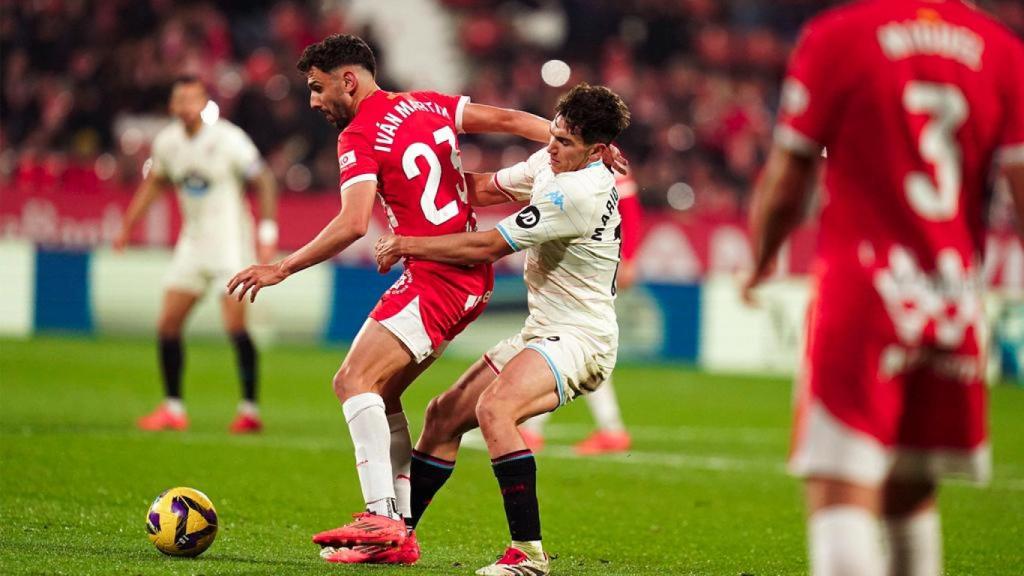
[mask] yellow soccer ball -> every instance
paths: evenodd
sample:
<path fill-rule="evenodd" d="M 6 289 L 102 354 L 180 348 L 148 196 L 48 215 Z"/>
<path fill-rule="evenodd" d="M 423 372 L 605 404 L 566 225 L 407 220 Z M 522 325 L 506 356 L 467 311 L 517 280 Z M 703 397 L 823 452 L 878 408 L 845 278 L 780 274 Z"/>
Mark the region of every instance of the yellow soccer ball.
<path fill-rule="evenodd" d="M 177 487 L 165 491 L 156 497 L 147 513 L 146 526 L 149 539 L 157 549 L 166 554 L 174 556 L 197 556 L 210 547 L 216 537 L 218 526 L 217 514 L 210 499 L 200 491 L 186 487 Z"/>

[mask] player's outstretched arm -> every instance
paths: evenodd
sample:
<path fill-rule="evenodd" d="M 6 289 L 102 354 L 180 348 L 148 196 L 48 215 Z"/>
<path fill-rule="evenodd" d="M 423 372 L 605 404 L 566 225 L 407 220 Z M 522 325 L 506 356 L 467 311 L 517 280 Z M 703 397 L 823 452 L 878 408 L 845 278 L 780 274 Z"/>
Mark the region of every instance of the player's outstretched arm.
<path fill-rule="evenodd" d="M 140 218 L 144 215 L 152 203 L 166 188 L 171 183 L 165 177 L 156 175 L 152 170 L 146 177 L 134 196 L 127 210 L 119 233 L 113 243 L 113 248 L 118 251 L 122 251 L 129 241 L 131 231 Z"/>
<path fill-rule="evenodd" d="M 363 181 L 347 187 L 341 192 L 342 206 L 338 215 L 312 240 L 304 246 L 276 264 L 251 266 L 234 276 L 227 285 L 227 292 L 232 295 L 238 289 L 237 297 L 240 301 L 250 292 L 250 301 L 254 301 L 258 292 L 262 287 L 275 285 L 294 273 L 324 261 L 334 256 L 365 235 L 369 226 L 376 190 L 376 183 Z"/>
<path fill-rule="evenodd" d="M 470 103 L 465 106 L 462 118 L 462 131 L 469 133 L 502 133 L 516 135 L 537 142 L 548 142 L 550 135 L 550 121 L 541 117 L 522 111 L 496 107 L 480 104 Z"/>
<path fill-rule="evenodd" d="M 509 202 L 514 200 L 510 196 L 500 190 L 494 180 L 495 173 L 465 173 L 468 190 L 468 195 L 469 203 L 473 206 L 487 206 L 500 204 Z"/>
<path fill-rule="evenodd" d="M 512 248 L 496 229 L 482 232 L 470 232 L 430 237 L 408 237 L 386 234 L 379 239 L 375 249 L 375 255 L 380 273 L 385 273 L 401 259 L 407 257 L 457 265 L 472 265 L 495 261 L 513 252 Z"/>
<path fill-rule="evenodd" d="M 256 186 L 259 210 L 259 223 L 257 229 L 257 255 L 259 264 L 266 264 L 272 261 L 276 252 L 279 232 L 277 218 L 278 186 L 273 174 L 265 164 L 262 169 L 250 180 Z"/>
<path fill-rule="evenodd" d="M 754 303 L 752 291 L 770 274 L 778 252 L 787 236 L 793 232 L 804 218 L 807 204 L 811 194 L 816 162 L 816 157 L 799 155 L 777 145 L 772 148 L 766 165 L 755 186 L 750 209 L 750 229 L 755 265 L 754 270 L 742 289 L 745 302 Z"/>

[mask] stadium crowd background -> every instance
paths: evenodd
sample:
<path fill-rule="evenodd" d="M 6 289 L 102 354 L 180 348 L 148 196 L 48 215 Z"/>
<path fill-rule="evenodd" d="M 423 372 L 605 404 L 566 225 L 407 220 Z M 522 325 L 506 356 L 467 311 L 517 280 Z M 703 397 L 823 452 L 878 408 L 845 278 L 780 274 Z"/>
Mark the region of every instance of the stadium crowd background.
<path fill-rule="evenodd" d="M 170 80 L 183 73 L 199 74 L 209 86 L 221 113 L 249 132 L 287 193 L 332 193 L 336 185 L 335 132 L 307 108 L 308 91 L 294 64 L 303 47 L 327 34 L 342 31 L 364 35 L 383 58 L 381 85 L 392 89 L 433 88 L 469 94 L 475 101 L 547 114 L 561 89 L 546 85 L 539 74 L 543 63 L 557 57 L 571 65 L 570 85 L 581 80 L 606 84 L 621 94 L 631 107 L 634 123 L 621 139 L 642 189 L 642 200 L 647 207 L 671 206 L 687 216 L 736 218 L 743 210 L 745 197 L 768 148 L 780 78 L 800 23 L 832 2 L 812 0 L 587 0 L 539 1 L 414 0 L 383 4 L 378 10 L 443 12 L 456 53 L 427 54 L 418 63 L 420 76 L 393 77 L 397 65 L 388 62 L 387 21 L 366 16 L 374 10 L 361 0 L 308 2 L 261 0 L 242 2 L 197 2 L 162 0 L 39 0 L 4 3 L 0 17 L 0 53 L 3 63 L 0 135 L 0 184 L 81 193 L 105 187 L 130 189 L 140 178 L 154 127 L 164 121 Z M 529 152 L 518 142 L 489 138 L 465 138 L 463 151 L 466 170 L 493 168 L 519 160 Z M 1024 4 L 1011 0 L 982 3 L 998 17 L 1024 36 Z M 454 78 L 438 79 L 429 65 L 434 56 L 443 68 L 455 68 Z M 410 85 L 410 78 L 421 78 L 427 85 Z"/>

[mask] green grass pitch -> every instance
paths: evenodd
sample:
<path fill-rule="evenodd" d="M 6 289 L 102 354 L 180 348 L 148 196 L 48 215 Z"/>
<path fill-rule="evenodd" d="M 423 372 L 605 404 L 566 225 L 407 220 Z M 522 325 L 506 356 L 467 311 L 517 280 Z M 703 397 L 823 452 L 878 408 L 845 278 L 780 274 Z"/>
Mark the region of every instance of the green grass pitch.
<path fill-rule="evenodd" d="M 257 437 L 233 437 L 226 432 L 238 395 L 231 350 L 223 343 L 189 343 L 184 387 L 193 425 L 187 433 L 148 434 L 136 431 L 132 421 L 158 401 L 155 346 L 146 341 L 39 338 L 27 341 L 0 340 L 0 574 L 397 574 L 464 575 L 495 559 L 508 540 L 501 503 L 484 451 L 464 448 L 454 476 L 427 512 L 418 532 L 425 555 L 415 568 L 332 566 L 319 559 L 310 535 L 342 523 L 362 506 L 348 433 L 328 383 L 344 352 L 326 348 L 277 347 L 263 354 L 263 406 L 267 432 Z M 546 549 L 554 555 L 554 575 L 800 574 L 807 571 L 800 486 L 783 469 L 789 434 L 790 385 L 786 380 L 709 375 L 684 368 L 623 365 L 615 373 L 624 415 L 635 435 L 635 452 L 621 457 L 575 460 L 569 446 L 586 433 L 589 415 L 582 404 L 563 409 L 550 423 L 550 448 L 538 456 L 539 492 Z M 995 480 L 984 490 L 954 483 L 945 485 L 941 497 L 948 574 L 1020 574 L 1024 554 L 1024 390 L 1003 386 L 992 391 Z M 199 488 L 214 500 L 222 526 L 213 548 L 195 560 L 161 556 L 145 538 L 144 513 L 155 494 L 176 484 Z M 469 361 L 443 358 L 407 395 L 406 406 L 415 436 L 426 401 L 456 378 Z"/>

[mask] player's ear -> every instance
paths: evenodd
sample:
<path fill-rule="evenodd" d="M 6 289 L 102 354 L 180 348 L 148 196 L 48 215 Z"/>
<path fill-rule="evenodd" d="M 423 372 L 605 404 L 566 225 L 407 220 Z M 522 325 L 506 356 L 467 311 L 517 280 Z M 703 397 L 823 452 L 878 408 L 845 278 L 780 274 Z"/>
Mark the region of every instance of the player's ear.
<path fill-rule="evenodd" d="M 597 143 L 592 146 L 588 156 L 588 160 L 592 162 L 603 158 L 604 155 L 608 148 L 608 145 L 604 143 Z"/>
<path fill-rule="evenodd" d="M 350 68 L 343 71 L 341 81 L 344 92 L 348 94 L 354 94 L 357 90 L 359 86 L 359 79 L 355 71 Z"/>

